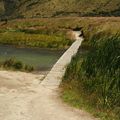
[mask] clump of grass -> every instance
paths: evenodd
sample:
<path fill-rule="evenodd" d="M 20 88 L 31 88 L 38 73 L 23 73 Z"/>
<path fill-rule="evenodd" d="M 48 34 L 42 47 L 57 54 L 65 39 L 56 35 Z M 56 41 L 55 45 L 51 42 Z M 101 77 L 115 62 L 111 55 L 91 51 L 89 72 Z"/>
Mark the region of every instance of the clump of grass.
<path fill-rule="evenodd" d="M 91 93 L 95 91 L 98 92 L 103 100 L 103 106 L 108 107 L 113 109 L 113 107 L 117 107 L 119 102 L 120 96 L 120 63 L 120 37 L 116 36 L 115 36 L 108 38 L 104 38 L 103 40 L 99 40 L 96 42 L 92 43 L 93 48 L 89 53 L 86 58 L 83 62 L 81 66 L 82 66 L 82 76 L 86 77 L 85 78 L 83 81 L 84 86 L 87 86 L 86 89 L 87 90 Z M 97 90 L 99 91 L 96 91 Z M 120 104 L 119 105 L 120 107 Z"/>
<path fill-rule="evenodd" d="M 25 71 L 27 71 L 32 72 L 34 69 L 34 67 L 29 65 L 25 65 L 24 67 Z"/>
<path fill-rule="evenodd" d="M 11 59 L 8 59 L 1 63 L 0 67 L 1 67 L 5 69 L 16 70 L 23 71 L 32 72 L 34 70 L 33 66 L 28 65 L 24 65 L 21 61 L 19 61 L 14 58 L 9 58 Z"/>
<path fill-rule="evenodd" d="M 71 85 L 73 90 L 76 89 L 73 87 L 76 87 L 78 92 L 85 100 L 85 102 L 87 98 L 87 103 L 99 112 L 101 114 L 96 114 L 103 119 L 107 120 L 111 120 L 116 119 L 114 120 L 119 120 L 120 116 L 120 101 L 119 103 L 120 97 L 120 38 L 117 34 L 116 36 L 107 37 L 100 39 L 94 37 L 93 41 L 91 41 L 90 45 L 92 48 L 85 56 L 81 58 L 79 54 L 78 54 L 74 57 L 73 58 L 70 65 L 68 65 L 63 81 L 64 83 L 69 84 Z M 73 84 L 76 80 L 77 85 L 73 85 Z"/>

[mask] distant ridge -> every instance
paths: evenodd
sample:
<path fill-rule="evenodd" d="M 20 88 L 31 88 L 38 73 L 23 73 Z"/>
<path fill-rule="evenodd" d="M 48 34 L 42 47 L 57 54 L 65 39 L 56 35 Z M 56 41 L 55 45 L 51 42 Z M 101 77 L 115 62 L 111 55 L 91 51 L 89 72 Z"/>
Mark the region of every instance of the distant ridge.
<path fill-rule="evenodd" d="M 71 16 L 108 16 L 120 16 L 120 0 L 0 0 L 0 15 L 5 15 L 5 16 L 21 18 L 32 17 L 54 17 Z"/>

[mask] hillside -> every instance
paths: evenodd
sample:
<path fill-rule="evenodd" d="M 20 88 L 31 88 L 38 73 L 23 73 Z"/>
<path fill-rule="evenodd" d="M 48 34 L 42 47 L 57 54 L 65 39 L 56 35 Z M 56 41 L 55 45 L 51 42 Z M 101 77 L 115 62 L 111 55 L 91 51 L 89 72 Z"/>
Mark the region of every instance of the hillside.
<path fill-rule="evenodd" d="M 0 1 L 0 14 L 1 16 L 4 12 L 4 5 L 2 1 Z"/>
<path fill-rule="evenodd" d="M 9 16 L 20 17 L 52 17 L 69 16 L 120 16 L 120 0 L 99 0 L 101 1 L 95 0 L 0 0 L 0 13 L 5 13 L 5 15 Z M 4 2 L 4 6 L 5 12 L 3 10 L 3 4 Z"/>

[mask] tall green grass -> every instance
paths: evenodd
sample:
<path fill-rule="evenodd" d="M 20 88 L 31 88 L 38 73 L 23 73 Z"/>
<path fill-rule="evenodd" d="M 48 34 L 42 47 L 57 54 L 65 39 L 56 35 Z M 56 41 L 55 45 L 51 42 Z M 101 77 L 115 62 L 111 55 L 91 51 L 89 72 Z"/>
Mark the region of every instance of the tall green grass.
<path fill-rule="evenodd" d="M 80 95 L 82 90 L 83 93 L 82 94 L 83 96 L 87 96 L 84 98 L 88 99 L 88 103 L 92 105 L 97 111 L 101 112 L 101 111 L 106 113 L 106 119 L 104 118 L 106 120 L 108 117 L 108 120 L 115 120 L 120 119 L 120 38 L 117 34 L 116 36 L 106 37 L 105 37 L 101 39 L 96 38 L 92 39 L 91 44 L 90 42 L 91 49 L 88 53 L 81 58 L 80 54 L 78 54 L 74 57 L 73 58 L 71 62 L 68 66 L 63 80 L 65 84 L 66 83 L 74 83 L 71 81 L 77 81 L 77 86 L 76 86 L 79 91 Z M 73 88 L 74 90 L 74 85 Z"/>
<path fill-rule="evenodd" d="M 35 47 L 48 48 L 52 48 L 61 49 L 66 48 L 72 44 L 72 41 L 68 39 L 63 35 L 47 34 L 40 34 L 34 33 L 35 31 L 23 31 L 25 32 L 21 31 L 5 31 L 7 32 L 0 33 L 0 44 L 9 44 L 19 46 L 24 46 Z M 30 32 L 34 32 L 32 33 Z"/>

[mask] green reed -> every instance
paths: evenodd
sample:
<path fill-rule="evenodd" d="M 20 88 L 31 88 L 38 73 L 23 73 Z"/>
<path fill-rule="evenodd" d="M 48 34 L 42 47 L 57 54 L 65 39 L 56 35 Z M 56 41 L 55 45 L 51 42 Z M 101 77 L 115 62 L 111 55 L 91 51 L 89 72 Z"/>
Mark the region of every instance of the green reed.
<path fill-rule="evenodd" d="M 120 62 L 120 37 L 117 35 L 109 37 L 105 37 L 101 39 L 96 37 L 92 38 L 91 42 L 89 43 L 91 47 L 91 50 L 83 57 L 80 56 L 80 54 L 78 54 L 75 56 L 73 58 L 71 62 L 68 66 L 63 80 L 67 83 L 68 81 L 69 83 L 73 80 L 77 80 L 80 83 L 78 87 L 79 90 L 83 89 L 84 93 L 90 98 L 90 103 L 94 103 L 94 107 L 95 106 L 99 109 L 105 110 L 113 113 L 119 118 L 120 108 Z"/>

